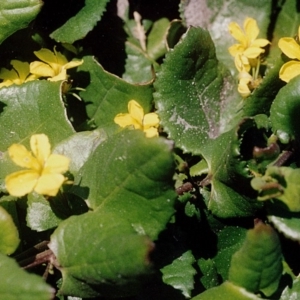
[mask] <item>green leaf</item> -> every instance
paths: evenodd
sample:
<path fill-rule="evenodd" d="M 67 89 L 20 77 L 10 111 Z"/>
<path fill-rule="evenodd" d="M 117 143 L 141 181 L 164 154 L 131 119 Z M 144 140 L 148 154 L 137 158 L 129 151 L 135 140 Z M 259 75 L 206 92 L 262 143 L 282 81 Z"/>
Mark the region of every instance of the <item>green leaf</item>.
<path fill-rule="evenodd" d="M 97 130 L 82 132 L 78 132 L 69 137 L 58 144 L 56 146 L 53 150 L 53 153 L 58 153 L 66 156 L 71 159 L 69 170 L 73 175 L 77 174 L 77 173 L 100 143 L 102 143 L 106 138 L 106 134 L 104 130 L 100 129 L 95 129 Z"/>
<path fill-rule="evenodd" d="M 200 258 L 197 263 L 202 274 L 202 275 L 200 280 L 205 289 L 209 289 L 218 286 L 220 282 L 218 273 L 215 262 L 211 259 L 208 259 Z"/>
<path fill-rule="evenodd" d="M 232 257 L 234 253 L 240 249 L 245 239 L 246 234 L 247 230 L 245 228 L 232 226 L 227 226 L 221 230 L 217 233 L 218 239 L 217 247 L 218 251 L 216 255 L 213 259 L 214 263 L 215 263 L 215 267 L 220 275 L 224 281 L 228 279 L 228 274 Z"/>
<path fill-rule="evenodd" d="M 61 83 L 57 82 L 53 83 L 45 80 L 39 80 L 26 83 L 18 86 L 16 84 L 6 88 L 0 88 L 0 99 L 3 110 L 0 115 L 0 151 L 6 151 L 9 146 L 14 143 L 24 143 L 28 147 L 30 136 L 37 133 L 45 133 L 48 137 L 52 146 L 71 135 L 73 133 L 73 129 L 67 118 L 65 109 L 61 97 L 60 89 Z"/>
<path fill-rule="evenodd" d="M 63 277 L 63 282 L 59 292 L 65 295 L 71 295 L 79 297 L 112 296 L 116 296 L 120 294 L 123 296 L 136 293 L 136 289 L 139 285 L 139 277 L 149 272 L 149 252 L 153 249 L 153 245 L 149 238 L 143 235 L 138 235 L 135 231 L 130 221 L 127 221 L 122 213 L 111 213 L 98 211 L 96 212 L 89 212 L 80 216 L 73 216 L 60 224 L 51 237 L 49 247 L 55 255 Z"/>
<path fill-rule="evenodd" d="M 266 203 L 267 213 L 268 219 L 274 226 L 278 231 L 283 233 L 286 237 L 293 240 L 300 241 L 300 213 L 291 212 L 287 210 L 282 208 L 283 207 L 276 202 L 274 203 Z"/>
<path fill-rule="evenodd" d="M 1 206 L 0 207 L 0 229 L 1 227 L 0 234 L 0 253 L 6 254 L 9 255 L 13 253 L 16 249 L 18 246 L 20 241 L 18 231 L 10 214 Z"/>
<path fill-rule="evenodd" d="M 260 300 L 261 298 L 251 293 L 250 293 L 243 288 L 235 285 L 230 282 L 226 282 L 221 285 L 217 287 L 213 288 L 210 289 L 192 298 L 191 300 L 215 300 L 220 298 L 220 294 L 223 300 Z"/>
<path fill-rule="evenodd" d="M 76 41 L 85 37 L 89 31 L 91 31 L 98 21 L 100 21 L 103 13 L 109 0 L 85 0 L 85 5 L 75 16 L 71 18 L 62 26 L 53 32 L 51 33 L 50 37 L 54 39 L 58 42 L 62 42 L 72 44 Z"/>
<path fill-rule="evenodd" d="M 123 73 L 122 78 L 128 82 L 133 83 L 148 83 L 152 81 L 154 76 L 154 73 L 152 69 L 152 65 L 154 62 L 148 57 L 146 52 L 130 40 L 125 43 L 125 51 L 127 55 L 126 59 L 125 70 L 124 75 Z"/>
<path fill-rule="evenodd" d="M 60 223 L 61 219 L 56 216 L 51 208 L 50 203 L 41 195 L 34 193 L 28 194 L 28 199 L 27 206 L 28 204 L 26 220 L 28 227 L 39 232 L 47 230 L 56 227 Z"/>
<path fill-rule="evenodd" d="M 14 260 L 0 253 L 0 275 L 1 279 L 0 284 L 0 298 L 8 300 L 49 300 L 53 299 L 55 294 L 55 290 L 50 286 L 46 284 L 42 277 L 32 274 L 30 274 L 20 268 Z"/>
<path fill-rule="evenodd" d="M 153 89 L 151 85 L 134 85 L 129 83 L 114 75 L 107 72 L 91 57 L 84 57 L 84 64 L 78 67 L 78 71 L 82 71 L 88 75 L 90 84 L 86 87 L 86 91 L 80 93 L 80 96 L 86 104 L 87 115 L 94 123 L 97 127 L 101 127 L 103 129 L 109 134 L 121 128 L 113 122 L 114 118 L 118 113 L 128 113 L 128 102 L 133 99 L 137 101 L 143 108 L 145 113 L 147 113 L 151 110 L 151 106 Z"/>
<path fill-rule="evenodd" d="M 300 139 L 299 121 L 300 107 L 300 77 L 298 76 L 293 79 L 284 87 L 279 91 L 271 107 L 270 114 L 270 118 L 273 130 L 273 132 L 277 134 L 282 143 L 287 143 L 291 139 Z"/>
<path fill-rule="evenodd" d="M 154 22 L 150 32 L 147 39 L 147 52 L 150 57 L 154 60 L 156 60 L 161 57 L 165 54 L 167 50 L 166 47 L 166 38 L 170 24 L 170 21 L 166 18 L 162 18 Z"/>
<path fill-rule="evenodd" d="M 136 130 L 124 130 L 124 131 L 111 137 L 100 145 L 89 158 L 83 167 L 80 173 L 75 179 L 75 183 L 79 183 L 79 187 L 74 187 L 73 192 L 85 199 L 89 207 L 94 210 L 118 213 L 122 212 L 122 215 L 129 220 L 136 231 L 142 234 L 147 234 L 151 239 L 156 239 L 159 232 L 164 228 L 174 211 L 173 204 L 176 197 L 172 179 L 175 168 L 171 150 L 171 146 L 167 140 L 160 138 L 146 138 L 143 132 Z"/>
<path fill-rule="evenodd" d="M 201 150 L 207 143 L 210 139 L 214 139 L 237 124 L 239 116 L 237 111 L 242 104 L 242 99 L 237 93 L 236 84 L 232 77 L 219 63 L 215 54 L 215 48 L 208 32 L 200 28 L 190 28 L 173 50 L 168 53 L 159 73 L 155 86 L 157 92 L 154 95 L 161 123 L 171 139 L 175 141 L 176 145 L 185 151 L 194 154 L 201 154 Z"/>
<path fill-rule="evenodd" d="M 263 223 L 262 221 L 258 221 L 255 225 L 254 229 L 249 230 L 245 241 L 240 250 L 233 255 L 229 272 L 229 281 L 239 286 L 243 287 L 247 290 L 254 293 L 261 291 L 267 296 L 270 296 L 277 290 L 283 269 L 282 261 L 282 257 L 279 239 L 276 233 L 272 227 Z"/>
<path fill-rule="evenodd" d="M 300 201 L 299 197 L 300 193 L 299 179 L 300 173 L 300 168 L 294 169 L 287 167 L 283 167 L 271 166 L 268 167 L 264 176 L 253 179 L 253 188 L 257 189 L 260 193 L 258 199 L 261 200 L 266 200 L 274 198 L 280 200 L 287 206 L 290 211 L 295 212 L 300 212 Z"/>
<path fill-rule="evenodd" d="M 40 0 L 1 0 L 0 7 L 0 44 L 7 38 L 15 32 L 23 28 L 26 28 L 31 21 L 36 17 L 40 10 L 43 4 L 44 3 Z"/>
<path fill-rule="evenodd" d="M 164 267 L 160 270 L 163 274 L 162 278 L 163 282 L 174 287 L 176 289 L 180 290 L 186 298 L 191 298 L 191 292 L 194 287 L 194 276 L 197 272 L 192 265 L 195 261 L 195 258 L 190 250 L 181 255 L 181 256 L 175 259 L 171 264 Z"/>
<path fill-rule="evenodd" d="M 202 151 L 202 157 L 206 160 L 208 167 L 208 173 L 206 177 L 200 184 L 203 188 L 201 190 L 205 197 L 209 209 L 217 216 L 222 218 L 246 216 L 250 216 L 254 214 L 256 210 L 263 205 L 256 200 L 256 195 L 252 196 L 253 194 L 250 184 L 250 177 L 241 153 L 241 141 L 244 135 L 251 130 L 255 130 L 256 126 L 254 119 L 248 118 L 240 121 L 240 125 L 230 131 L 223 134 L 214 140 L 207 143 Z"/>
<path fill-rule="evenodd" d="M 293 283 L 292 287 L 287 286 L 283 291 L 281 296 L 280 299 L 281 300 L 300 300 L 300 279 L 298 278 L 294 280 Z"/>

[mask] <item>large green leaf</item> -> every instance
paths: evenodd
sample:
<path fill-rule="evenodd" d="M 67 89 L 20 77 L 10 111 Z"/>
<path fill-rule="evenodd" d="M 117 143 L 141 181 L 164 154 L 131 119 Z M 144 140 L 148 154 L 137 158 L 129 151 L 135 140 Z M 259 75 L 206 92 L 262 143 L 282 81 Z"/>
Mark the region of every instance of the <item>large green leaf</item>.
<path fill-rule="evenodd" d="M 39 276 L 32 274 L 30 274 L 20 268 L 14 260 L 0 253 L 0 298 L 7 300 L 48 300 L 53 299 L 55 294 L 55 290 L 50 286 Z"/>
<path fill-rule="evenodd" d="M 58 144 L 53 150 L 54 153 L 58 153 L 66 156 L 71 159 L 69 170 L 73 175 L 77 174 L 77 173 L 84 164 L 88 158 L 93 152 L 101 142 L 102 142 L 106 139 L 106 135 L 105 130 L 97 129 L 92 131 L 78 132 L 69 137 Z"/>
<path fill-rule="evenodd" d="M 161 123 L 171 139 L 175 141 L 177 146 L 181 147 L 184 151 L 199 155 L 201 152 L 201 148 L 205 146 L 210 139 L 214 139 L 231 128 L 238 123 L 238 112 L 242 105 L 242 98 L 238 95 L 234 80 L 229 73 L 219 63 L 215 54 L 215 48 L 208 32 L 200 28 L 190 28 L 173 50 L 168 53 L 159 73 L 155 86 L 157 92 L 154 94 L 159 115 L 161 119 Z"/>
<path fill-rule="evenodd" d="M 160 270 L 163 274 L 162 278 L 163 282 L 174 287 L 176 289 L 180 290 L 186 298 L 191 298 L 191 291 L 194 287 L 194 276 L 197 272 L 192 265 L 195 261 L 195 259 L 191 251 L 187 251 L 173 261 L 171 264 L 164 267 Z"/>
<path fill-rule="evenodd" d="M 247 232 L 246 240 L 240 250 L 233 255 L 229 272 L 229 281 L 239 286 L 243 287 L 247 290 L 254 293 L 261 291 L 267 296 L 270 296 L 277 290 L 283 269 L 280 242 L 276 233 L 272 227 L 263 223 L 262 221 L 257 221 L 254 228 Z"/>
<path fill-rule="evenodd" d="M 51 237 L 49 247 L 55 255 L 59 267 L 63 276 L 63 281 L 60 291 L 61 294 L 77 296 L 78 297 L 113 296 L 130 294 L 135 293 L 139 283 L 140 276 L 149 272 L 149 252 L 153 249 L 153 245 L 149 238 L 144 235 L 138 235 L 135 231 L 130 221 L 127 221 L 123 213 L 104 213 L 98 210 L 97 212 L 89 212 L 80 216 L 74 216 L 61 223 L 57 229 Z"/>
<path fill-rule="evenodd" d="M 157 238 L 158 233 L 163 229 L 174 211 L 173 206 L 175 195 L 172 178 L 174 173 L 174 162 L 170 144 L 167 140 L 160 138 L 146 138 L 143 132 L 136 130 L 126 130 L 113 136 L 101 144 L 97 148 L 87 161 L 79 174 L 75 179 L 75 183 L 79 183 L 79 187 L 74 186 L 73 192 L 77 194 L 87 201 L 88 205 L 91 209 L 100 211 L 103 210 L 118 214 L 121 212 L 124 217 L 131 221 L 132 226 L 139 232 L 148 235 L 153 239 Z"/>
<path fill-rule="evenodd" d="M 30 22 L 36 17 L 40 10 L 42 6 L 43 2 L 40 0 L 1 0 L 0 5 L 0 43 L 2 43 L 5 39 L 18 30 L 27 27 Z"/>
<path fill-rule="evenodd" d="M 64 25 L 53 32 L 50 36 L 58 42 L 62 42 L 72 44 L 76 41 L 85 37 L 89 31 L 91 31 L 93 28 L 101 18 L 104 11 L 109 0 L 85 0 L 85 6 L 73 17 L 68 20 Z"/>
<path fill-rule="evenodd" d="M 300 77 L 298 76 L 293 79 L 284 87 L 280 90 L 275 99 L 271 107 L 270 114 L 270 118 L 273 130 L 273 132 L 277 134 L 279 138 L 283 143 L 287 143 L 291 139 L 297 139 L 299 143 L 300 135 L 300 127 L 299 123 L 300 107 Z"/>
<path fill-rule="evenodd" d="M 0 99 L 3 110 L 0 115 L 0 150 L 4 152 L 12 143 L 25 143 L 28 147 L 30 136 L 37 133 L 45 133 L 49 138 L 51 145 L 54 145 L 66 138 L 73 133 L 73 129 L 67 117 L 64 105 L 61 98 L 60 86 L 61 82 L 51 82 L 44 80 L 40 80 L 18 85 L 13 85 L 7 88 L 0 88 Z"/>
<path fill-rule="evenodd" d="M 153 89 L 150 84 L 144 85 L 137 85 L 131 84 L 114 75 L 107 72 L 91 57 L 84 57 L 84 64 L 78 67 L 78 71 L 84 72 L 88 76 L 89 84 L 84 92 L 80 92 L 80 97 L 85 101 L 88 116 L 94 123 L 98 127 L 106 129 L 110 128 L 108 133 L 116 131 L 119 127 L 113 121 L 115 116 L 119 113 L 128 113 L 128 102 L 133 99 L 137 101 L 143 108 L 145 113 L 149 112 L 151 108 L 152 96 Z"/>
<path fill-rule="evenodd" d="M 16 249 L 18 246 L 20 241 L 18 231 L 14 223 L 12 218 L 8 212 L 1 206 L 0 207 L 0 229 L 1 227 L 0 234 L 0 253 L 6 254 L 9 255 L 13 253 Z"/>

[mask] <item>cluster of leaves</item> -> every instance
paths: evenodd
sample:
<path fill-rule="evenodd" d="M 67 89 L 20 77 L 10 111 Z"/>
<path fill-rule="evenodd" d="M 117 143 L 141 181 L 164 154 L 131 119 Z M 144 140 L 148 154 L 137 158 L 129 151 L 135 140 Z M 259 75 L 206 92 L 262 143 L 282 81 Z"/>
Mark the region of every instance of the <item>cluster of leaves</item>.
<path fill-rule="evenodd" d="M 143 6 L 130 5 L 126 1 L 92 0 L 80 1 L 66 0 L 67 12 L 57 15 L 57 1 L 24 0 L 20 1 L 2 0 L 0 6 L 0 40 L 1 64 L 8 69 L 12 58 L 32 62 L 33 50 L 56 47 L 67 55 L 83 59 L 83 64 L 70 72 L 70 82 L 37 80 L 0 89 L 0 190 L 0 299 L 85 299 L 89 298 L 168 299 L 227 299 L 299 299 L 300 291 L 298 258 L 292 255 L 299 252 L 300 230 L 299 146 L 300 78 L 296 77 L 286 84 L 279 79 L 278 72 L 285 60 L 277 46 L 278 38 L 295 35 L 300 24 L 300 9 L 297 1 L 195 0 L 178 2 L 178 19 L 156 18 L 155 14 L 143 15 Z M 4 178 L 17 169 L 7 154 L 7 148 L 14 143 L 20 143 L 28 147 L 30 136 L 42 132 L 49 137 L 54 152 L 71 158 L 69 174 L 73 184 L 66 185 L 56 197 L 45 197 L 35 193 L 19 198 L 7 195 Z M 233 41 L 226 28 L 231 21 L 241 24 L 246 17 L 254 17 L 259 24 L 261 36 L 272 42 L 264 58 L 264 77 L 260 86 L 245 100 L 237 93 L 237 76 L 232 58 L 227 50 Z M 127 112 L 128 101 L 135 99 L 147 113 L 156 109 L 160 119 L 160 137 L 146 138 L 141 130 L 121 129 L 114 121 L 115 115 Z M 101 52 L 93 41 L 106 33 L 111 34 L 113 42 L 101 44 Z M 119 56 L 116 44 L 123 45 L 125 58 Z M 114 63 L 105 61 L 115 51 Z"/>

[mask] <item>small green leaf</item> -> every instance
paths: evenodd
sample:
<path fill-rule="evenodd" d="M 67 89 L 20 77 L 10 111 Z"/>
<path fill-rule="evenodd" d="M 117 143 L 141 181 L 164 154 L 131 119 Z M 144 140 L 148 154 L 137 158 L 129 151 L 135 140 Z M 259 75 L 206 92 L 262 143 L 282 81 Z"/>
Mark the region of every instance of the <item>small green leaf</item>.
<path fill-rule="evenodd" d="M 202 274 L 201 278 L 200 280 L 205 289 L 209 289 L 218 286 L 220 283 L 219 276 L 215 262 L 211 259 L 208 259 L 200 258 L 197 263 L 199 267 Z"/>
<path fill-rule="evenodd" d="M 273 203 L 271 202 L 266 203 L 266 204 L 268 220 L 272 223 L 277 230 L 282 233 L 288 238 L 293 240 L 300 241 L 300 213 L 291 212 L 287 210 L 282 208 L 282 206 L 277 202 Z"/>
<path fill-rule="evenodd" d="M 44 3 L 40 0 L 1 0 L 0 5 L 0 43 L 2 43 L 5 39 L 18 30 L 22 29 L 27 27 L 30 22 L 36 17 L 40 10 L 43 4 Z"/>
<path fill-rule="evenodd" d="M 220 299 L 220 295 L 222 298 L 222 300 L 260 300 L 261 298 L 251 293 L 250 293 L 243 288 L 235 285 L 230 282 L 226 282 L 217 287 L 212 288 L 192 298 L 191 300 L 213 300 Z"/>
<path fill-rule="evenodd" d="M 276 132 L 280 139 L 283 134 L 289 136 L 289 139 L 300 139 L 299 126 L 300 104 L 300 76 L 294 78 L 284 87 L 279 91 L 271 107 L 270 114 L 270 118 L 274 134 Z M 285 138 L 282 142 L 284 143 L 288 142 Z"/>
<path fill-rule="evenodd" d="M 18 246 L 20 241 L 18 231 L 14 223 L 12 218 L 8 212 L 1 206 L 0 207 L 0 253 L 6 254 L 9 255 L 13 253 L 16 249 Z"/>
<path fill-rule="evenodd" d="M 73 129 L 66 115 L 66 111 L 61 98 L 61 94 L 60 90 L 61 82 L 51 82 L 44 80 L 39 80 L 26 83 L 18 86 L 16 84 L 6 88 L 0 88 L 0 99 L 3 110 L 0 115 L 0 147 L 1 151 L 6 151 L 9 146 L 14 143 L 22 143 L 26 140 L 26 146 L 28 147 L 30 136 L 37 133 L 45 133 L 49 138 L 52 147 L 62 140 L 74 133 Z"/>
<path fill-rule="evenodd" d="M 163 274 L 162 278 L 163 282 L 174 287 L 176 289 L 180 290 L 186 298 L 191 298 L 191 291 L 194 287 L 194 276 L 197 272 L 192 265 L 195 261 L 195 259 L 191 251 L 187 251 L 173 261 L 171 264 L 164 267 L 160 270 Z"/>
<path fill-rule="evenodd" d="M 50 37 L 54 39 L 58 42 L 60 42 L 72 44 L 76 41 L 85 37 L 89 31 L 91 31 L 93 28 L 101 18 L 104 11 L 109 0 L 85 0 L 85 5 L 75 16 L 71 18 L 62 26 L 53 32 L 51 33 Z"/>
<path fill-rule="evenodd" d="M 293 281 L 292 287 L 287 286 L 283 291 L 281 296 L 280 299 L 281 300 L 300 300 L 300 278 L 298 278 Z"/>
<path fill-rule="evenodd" d="M 229 281 L 239 286 L 243 287 L 247 290 L 254 293 L 261 291 L 267 296 L 272 295 L 277 290 L 281 276 L 283 267 L 282 262 L 282 257 L 279 239 L 276 233 L 272 227 L 263 223 L 262 221 L 258 221 L 255 225 L 254 229 L 249 230 L 245 241 L 240 250 L 233 255 L 229 272 Z"/>
<path fill-rule="evenodd" d="M 86 104 L 87 115 L 94 123 L 98 127 L 100 127 L 105 130 L 108 135 L 113 132 L 121 128 L 114 123 L 114 117 L 120 113 L 128 113 L 128 102 L 133 99 L 137 101 L 143 108 L 145 113 L 148 113 L 151 109 L 153 89 L 151 85 L 134 85 L 129 83 L 114 75 L 107 72 L 91 57 L 84 57 L 84 64 L 78 67 L 78 71 L 86 73 L 85 75 L 89 75 L 89 81 L 90 83 L 84 91 L 79 94 Z"/>
<path fill-rule="evenodd" d="M 210 139 L 214 139 L 237 124 L 239 117 L 239 109 L 243 103 L 241 97 L 238 95 L 235 81 L 229 73 L 219 63 L 215 54 L 215 48 L 210 36 L 206 30 L 199 28 L 190 28 L 173 50 L 168 53 L 159 73 L 155 84 L 156 92 L 154 96 L 158 110 L 162 125 L 170 138 L 174 140 L 177 146 L 181 148 L 186 152 L 190 152 L 193 154 L 201 154 L 201 150 L 207 144 Z"/>
<path fill-rule="evenodd" d="M 27 214 L 26 219 L 28 227 L 39 232 L 47 230 L 56 227 L 60 223 L 61 219 L 56 216 L 51 208 L 50 203 L 41 195 L 34 193 L 28 194 L 28 203 Z"/>
<path fill-rule="evenodd" d="M 149 252 L 153 249 L 153 245 L 149 238 L 143 235 L 138 235 L 135 231 L 131 223 L 125 219 L 123 213 L 110 213 L 98 211 L 99 212 L 91 212 L 78 216 L 73 216 L 62 222 L 52 235 L 49 247 L 54 253 L 63 276 L 63 282 L 59 292 L 65 295 L 71 295 L 79 297 L 112 296 L 116 296 L 120 294 L 123 296 L 136 292 L 136 288 L 139 287 L 139 277 L 149 272 Z"/>
<path fill-rule="evenodd" d="M 128 82 L 133 83 L 148 83 L 152 81 L 154 76 L 154 72 L 152 70 L 152 65 L 154 62 L 148 57 L 146 52 L 130 40 L 126 42 L 125 47 L 126 55 L 127 53 L 124 75 L 123 73 L 122 78 Z"/>
<path fill-rule="evenodd" d="M 166 18 L 162 18 L 153 23 L 153 25 L 147 39 L 147 52 L 152 59 L 156 60 L 161 57 L 165 54 L 167 50 L 166 47 L 166 38 L 168 30 L 170 25 L 170 21 Z"/>
<path fill-rule="evenodd" d="M 55 294 L 55 290 L 50 286 L 46 284 L 42 277 L 32 274 L 30 274 L 20 268 L 14 260 L 0 253 L 0 278 L 1 276 L 0 285 L 0 298 L 8 300 L 49 300 L 53 299 Z"/>
<path fill-rule="evenodd" d="M 129 220 L 139 233 L 149 235 L 152 239 L 156 239 L 158 234 L 166 225 L 174 211 L 173 204 L 176 197 L 173 185 L 174 163 L 171 147 L 167 140 L 160 138 L 146 138 L 143 132 L 136 130 L 124 130 L 123 132 L 114 135 L 100 145 L 89 158 L 78 175 L 75 179 L 75 183 L 79 183 L 78 187 L 75 185 L 72 191 L 83 198 L 91 209 L 103 210 L 116 213 L 122 212 L 122 215 Z"/>

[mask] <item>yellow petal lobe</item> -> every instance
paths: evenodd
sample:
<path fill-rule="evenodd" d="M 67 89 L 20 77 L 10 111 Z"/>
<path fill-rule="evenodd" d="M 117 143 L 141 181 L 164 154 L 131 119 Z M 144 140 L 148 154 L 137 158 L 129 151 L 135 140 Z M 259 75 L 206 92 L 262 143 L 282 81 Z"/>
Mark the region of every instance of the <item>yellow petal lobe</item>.
<path fill-rule="evenodd" d="M 35 187 L 34 186 L 34 191 L 40 194 L 51 196 L 56 196 L 59 190 L 59 189 L 65 180 L 65 177 L 61 174 L 45 174 L 40 177 L 39 178 Z"/>
<path fill-rule="evenodd" d="M 288 82 L 293 78 L 299 75 L 300 73 L 300 62 L 296 61 L 289 61 L 282 66 L 279 72 L 279 75 L 280 79 L 286 82 Z"/>
<path fill-rule="evenodd" d="M 39 177 L 39 173 L 33 170 L 22 170 L 24 171 L 19 171 L 6 176 L 5 181 L 5 185 L 7 190 L 9 194 L 13 196 L 20 197 L 25 195 L 33 191 Z"/>

